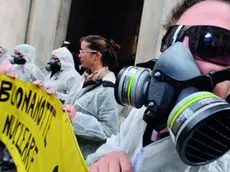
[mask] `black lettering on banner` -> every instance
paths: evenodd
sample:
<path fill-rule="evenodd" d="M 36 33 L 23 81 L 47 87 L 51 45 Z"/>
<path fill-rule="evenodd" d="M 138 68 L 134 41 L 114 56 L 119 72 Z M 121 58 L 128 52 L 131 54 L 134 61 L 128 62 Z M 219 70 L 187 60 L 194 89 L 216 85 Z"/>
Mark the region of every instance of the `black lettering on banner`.
<path fill-rule="evenodd" d="M 13 115 L 7 115 L 6 119 L 2 133 L 6 135 L 12 142 L 13 146 L 14 144 L 16 148 L 21 156 L 23 164 L 25 165 L 26 171 L 29 171 L 29 169 L 31 165 L 34 161 L 35 160 L 35 156 L 38 154 L 39 150 L 36 144 L 35 138 L 32 135 L 31 131 L 23 124 Z"/>
<path fill-rule="evenodd" d="M 22 102 L 23 96 L 23 90 L 20 86 L 17 90 L 16 95 L 17 109 L 19 109 Z M 19 98 L 18 99 L 18 97 L 19 97 Z"/>
<path fill-rule="evenodd" d="M 31 141 L 32 136 L 31 132 L 24 147 L 21 153 L 21 157 L 22 156 L 27 152 L 28 152 L 29 145 Z"/>
<path fill-rule="evenodd" d="M 23 144 L 26 144 L 24 143 L 28 137 L 25 137 L 30 134 L 29 131 L 30 131 L 26 126 L 24 130 L 22 130 L 22 136 L 18 142 L 18 144 L 16 144 L 16 146 L 18 150 L 22 157 L 24 149 L 23 147 Z"/>
<path fill-rule="evenodd" d="M 48 117 L 47 118 L 44 130 L 43 129 L 43 133 L 42 135 L 44 139 L 44 145 L 46 148 L 47 142 L 47 136 L 49 132 L 49 131 L 52 121 L 53 118 L 56 117 L 56 111 L 54 107 L 53 107 L 51 103 L 47 102 L 46 108 L 49 113 L 47 111 L 46 113 Z"/>
<path fill-rule="evenodd" d="M 42 95 L 37 102 L 36 105 L 36 106 L 34 110 L 34 112 L 32 116 L 32 118 L 35 120 L 33 121 L 37 121 L 37 119 L 39 115 L 41 108 L 41 104 L 43 99 Z"/>
<path fill-rule="evenodd" d="M 46 104 L 46 101 L 45 100 L 42 103 L 40 111 L 39 116 L 38 116 L 36 121 L 37 121 L 37 125 L 39 126 L 40 125 L 40 130 L 42 128 L 42 124 L 40 125 L 41 120 L 44 114 L 44 110 L 45 110 L 45 104 Z M 43 118 L 43 121 L 44 121 L 44 118 Z M 43 122 L 42 123 L 43 123 Z"/>
<path fill-rule="evenodd" d="M 35 93 L 30 104 L 29 110 L 27 111 L 28 113 L 27 114 L 29 115 L 29 112 L 31 117 L 33 116 L 34 108 L 36 101 L 36 93 Z"/>
<path fill-rule="evenodd" d="M 9 118 L 9 114 L 6 119 L 5 124 L 3 130 L 3 132 L 1 132 L 7 136 L 9 135 L 10 127 L 13 119 L 13 115 L 12 114 Z"/>
<path fill-rule="evenodd" d="M 55 166 L 52 172 L 58 172 L 59 170 L 59 166 L 57 166 L 59 165 Z"/>
<path fill-rule="evenodd" d="M 19 111 L 24 112 L 19 115 L 26 114 L 33 120 L 42 136 L 45 148 L 48 144 L 47 142 L 49 133 L 53 120 L 56 116 L 56 110 L 52 103 L 47 101 L 44 96 L 38 95 L 35 91 L 31 90 L 24 89 L 24 87 L 17 86 L 17 84 L 12 83 L 8 81 L 2 81 L 0 87 L 0 102 L 10 101 L 11 105 L 16 107 Z M 13 114 L 7 114 L 6 118 L 2 132 L 2 134 L 6 135 L 15 147 L 20 155 L 25 166 L 27 172 L 30 166 L 34 161 L 39 151 L 35 138 L 29 128 Z M 58 171 L 58 166 L 56 166 L 54 170 Z"/>
<path fill-rule="evenodd" d="M 46 132 L 45 130 L 43 137 L 44 135 L 44 144 L 46 148 L 47 142 L 47 136 L 49 132 L 50 127 L 52 122 L 53 117 L 56 117 L 56 111 L 53 107 L 54 106 L 50 106 L 53 108 L 52 109 L 51 113 L 50 118 L 47 129 L 46 128 Z"/>
<path fill-rule="evenodd" d="M 11 96 L 10 94 L 11 98 L 11 104 L 14 105 L 15 105 L 16 102 L 16 106 L 18 110 L 21 105 L 24 93 L 22 88 L 20 87 L 16 89 L 17 88 L 13 87 L 12 92 Z"/>
<path fill-rule="evenodd" d="M 15 145 L 19 153 L 21 154 L 22 150 L 21 151 L 22 147 L 21 149 L 22 146 L 23 140 L 24 142 L 23 137 L 20 137 L 24 135 L 23 134 L 25 135 L 26 130 L 30 130 L 23 125 L 21 125 L 21 128 L 20 133 Z"/>
<path fill-rule="evenodd" d="M 10 133 L 9 138 L 13 140 L 13 144 L 14 144 L 16 139 L 16 135 L 17 131 L 22 124 L 18 119 L 15 123 L 14 129 L 11 129 L 11 133 L 10 131 L 11 135 Z"/>
<path fill-rule="evenodd" d="M 20 154 L 21 151 L 19 146 L 19 142 L 21 138 L 22 133 L 25 127 L 26 126 L 22 125 L 20 127 L 20 131 L 17 132 L 19 132 L 19 136 L 17 137 L 17 141 L 15 143 L 16 148 L 17 148 Z M 12 125 L 12 127 L 13 127 L 13 126 Z"/>
<path fill-rule="evenodd" d="M 38 147 L 36 145 L 34 137 L 33 137 L 31 141 L 27 150 L 27 152 L 25 152 L 25 153 L 22 160 L 25 165 L 25 166 L 27 170 L 28 171 L 30 167 L 31 163 L 35 162 L 34 161 L 35 152 L 37 155 L 38 153 Z"/>
<path fill-rule="evenodd" d="M 13 84 L 11 82 L 7 81 L 2 80 L 4 81 L 1 82 L 0 93 L 0 101 L 4 102 L 8 100 L 10 97 L 9 91 L 12 89 Z"/>
<path fill-rule="evenodd" d="M 16 100 L 15 95 L 16 87 L 13 87 L 12 90 L 11 101 L 11 105 L 15 106 L 14 105 Z"/>
<path fill-rule="evenodd" d="M 42 137 L 43 135 L 44 141 L 44 145 L 46 148 L 47 141 L 46 143 L 46 138 L 44 136 L 49 126 L 48 127 L 49 123 L 50 119 L 51 121 L 52 116 L 50 115 L 48 116 L 47 117 L 47 118 L 43 132 Z M 50 109 L 51 105 L 49 102 L 47 102 L 46 107 L 47 110 L 46 109 L 46 114 L 48 115 L 47 111 L 51 110 Z"/>
<path fill-rule="evenodd" d="M 29 110 L 28 109 L 29 104 L 32 92 L 30 89 L 29 94 L 27 94 L 25 93 L 23 104 L 21 108 L 21 110 L 22 112 L 25 106 L 25 111 Z"/>

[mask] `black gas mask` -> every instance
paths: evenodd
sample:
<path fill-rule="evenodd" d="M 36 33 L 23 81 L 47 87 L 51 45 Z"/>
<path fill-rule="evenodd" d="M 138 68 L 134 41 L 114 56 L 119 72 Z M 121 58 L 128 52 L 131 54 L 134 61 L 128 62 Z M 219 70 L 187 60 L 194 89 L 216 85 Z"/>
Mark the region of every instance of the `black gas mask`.
<path fill-rule="evenodd" d="M 187 49 L 183 43 L 178 42 L 169 47 L 159 58 L 156 63 L 153 70 L 137 67 L 126 67 L 122 69 L 118 75 L 115 87 L 115 96 L 118 103 L 122 105 L 130 105 L 139 109 L 143 106 L 147 107 L 143 117 L 144 121 L 156 131 L 160 131 L 167 127 L 181 159 L 186 164 L 193 166 L 203 165 L 214 161 L 227 152 L 230 148 L 230 105 L 224 100 L 211 93 L 217 84 L 226 80 L 230 80 L 230 70 L 209 73 L 202 75 L 191 52 Z"/>
<path fill-rule="evenodd" d="M 49 61 L 45 67 L 48 72 L 52 72 L 53 74 L 61 70 L 61 62 L 57 57 L 53 56 Z"/>
<path fill-rule="evenodd" d="M 13 65 L 14 64 L 22 65 L 26 63 L 26 59 L 24 57 L 21 53 L 17 53 L 14 55 L 12 55 L 12 59 L 10 59 L 10 61 Z"/>

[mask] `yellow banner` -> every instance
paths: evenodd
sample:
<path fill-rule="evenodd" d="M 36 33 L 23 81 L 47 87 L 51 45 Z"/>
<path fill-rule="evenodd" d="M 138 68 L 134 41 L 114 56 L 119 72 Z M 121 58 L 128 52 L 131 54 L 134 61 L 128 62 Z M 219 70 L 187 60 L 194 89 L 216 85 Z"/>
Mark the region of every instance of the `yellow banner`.
<path fill-rule="evenodd" d="M 14 160 L 17 167 L 17 172 L 85 172 L 89 171 L 82 155 L 73 131 L 70 120 L 67 116 L 67 114 L 62 111 L 62 103 L 54 96 L 48 95 L 44 89 L 38 88 L 34 85 L 17 79 L 13 79 L 0 73 L 0 140 L 6 145 Z"/>

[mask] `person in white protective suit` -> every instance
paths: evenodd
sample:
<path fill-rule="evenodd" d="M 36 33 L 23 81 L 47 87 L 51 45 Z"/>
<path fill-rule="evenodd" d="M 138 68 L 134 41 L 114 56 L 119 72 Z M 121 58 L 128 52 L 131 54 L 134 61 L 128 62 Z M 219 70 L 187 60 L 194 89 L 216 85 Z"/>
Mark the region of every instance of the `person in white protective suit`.
<path fill-rule="evenodd" d="M 171 138 L 169 137 L 160 138 L 159 132 L 157 137 L 150 142 L 155 133 L 153 129 L 148 146 L 143 146 L 143 138 L 147 124 L 143 119 L 143 115 L 146 108 L 144 107 L 140 109 L 133 109 L 121 126 L 119 133 L 109 138 L 105 144 L 98 148 L 96 152 L 87 157 L 87 161 L 91 172 L 156 172 L 230 172 L 230 154 L 229 152 L 212 163 L 201 166 L 189 166 L 183 163 L 178 154 L 175 146 Z M 229 45 L 224 44 L 225 38 L 229 38 L 230 30 L 230 0 L 181 0 L 173 10 L 166 25 L 166 29 L 171 28 L 164 38 L 164 41 L 180 41 L 189 48 L 195 44 L 190 43 L 196 39 L 200 41 L 205 37 L 200 34 L 204 30 L 199 29 L 205 25 L 209 25 L 208 29 L 218 30 L 213 35 L 219 37 L 219 43 L 212 44 L 209 48 L 214 48 L 219 45 L 214 52 L 217 53 L 215 58 L 204 56 L 201 57 L 193 54 L 196 62 L 202 74 L 205 74 L 212 71 L 220 71 L 230 67 L 229 59 L 230 57 L 229 50 L 224 48 Z M 230 86 L 229 81 L 225 81 L 216 86 L 213 93 L 225 100 L 228 95 Z M 185 33 L 180 30 L 184 25 L 189 26 L 195 26 L 198 32 L 185 32 L 188 34 L 183 37 L 178 37 Z M 222 59 L 218 54 L 224 51 L 229 55 Z M 170 27 L 174 25 L 179 25 L 178 29 L 174 30 Z M 202 49 L 197 49 L 193 47 L 193 52 L 202 51 Z M 217 51 L 220 47 L 223 51 Z M 199 46 L 205 46 L 203 44 Z"/>
<path fill-rule="evenodd" d="M 72 55 L 68 49 L 64 47 L 63 48 L 59 48 L 51 52 L 51 57 L 46 68 L 49 73 L 48 74 L 45 78 L 43 82 L 41 81 L 35 81 L 34 84 L 42 85 L 47 91 L 50 94 L 55 94 L 63 103 L 68 98 L 70 94 L 72 89 L 76 91 L 77 90 L 81 89 L 84 81 L 84 77 L 80 75 L 79 74 L 75 69 L 74 67 L 74 63 Z"/>
<path fill-rule="evenodd" d="M 100 145 L 104 143 L 107 138 L 114 134 L 118 133 L 118 106 L 115 100 L 114 93 L 114 85 L 116 78 L 114 74 L 117 66 L 116 63 L 117 54 L 114 48 L 114 45 L 104 38 L 100 36 L 96 35 L 90 35 L 81 39 L 81 48 L 79 56 L 83 66 L 89 69 L 84 73 L 85 79 L 84 85 L 82 91 L 73 93 L 63 106 L 63 110 L 66 110 L 69 114 L 72 121 L 72 125 L 80 147 L 84 157 L 94 152 Z"/>
<path fill-rule="evenodd" d="M 14 50 L 14 54 L 10 59 L 10 61 L 4 61 L 2 65 L 0 70 L 3 70 L 3 73 L 14 76 L 24 81 L 31 82 L 38 80 L 43 80 L 45 76 L 44 75 L 41 71 L 34 63 L 36 55 L 36 51 L 34 47 L 30 45 L 26 44 L 21 44 L 16 46 Z M 15 165 L 13 160 L 7 149 L 5 148 L 4 152 L 3 163 L 1 164 L 2 168 L 2 171 L 7 171 L 15 168 Z"/>
<path fill-rule="evenodd" d="M 7 73 L 15 75 L 18 78 L 24 81 L 31 82 L 38 80 L 43 80 L 45 76 L 44 75 L 40 69 L 35 65 L 36 51 L 34 47 L 30 45 L 26 44 L 19 44 L 21 45 L 17 45 L 14 50 L 14 54 L 10 60 L 13 65 L 8 69 Z"/>
<path fill-rule="evenodd" d="M 8 61 L 9 59 L 8 51 L 7 50 L 4 46 L 0 45 L 0 66 L 2 65 L 4 64 L 4 61 Z M 0 140 L 0 165 L 2 165 L 4 163 L 2 155 L 3 155 L 4 146 Z M 1 66 L 0 68 L 0 72 L 2 73 L 4 71 L 1 71 Z"/>
<path fill-rule="evenodd" d="M 5 46 L 0 45 L 0 65 L 2 65 L 4 61 L 9 60 L 8 50 L 4 47 Z"/>

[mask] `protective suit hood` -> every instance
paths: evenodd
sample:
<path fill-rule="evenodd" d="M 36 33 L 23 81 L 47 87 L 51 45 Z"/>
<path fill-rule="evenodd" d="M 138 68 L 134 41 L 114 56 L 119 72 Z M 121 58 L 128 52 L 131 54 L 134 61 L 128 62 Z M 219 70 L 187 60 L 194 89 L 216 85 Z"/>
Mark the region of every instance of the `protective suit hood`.
<path fill-rule="evenodd" d="M 34 47 L 30 45 L 26 44 L 19 44 L 21 45 L 17 45 L 15 48 L 15 50 L 16 50 L 22 53 L 24 57 L 28 63 L 34 63 L 36 55 L 36 51 Z"/>
<path fill-rule="evenodd" d="M 74 68 L 74 64 L 73 57 L 71 53 L 67 48 L 64 47 L 56 49 L 51 52 L 51 56 L 56 55 L 54 56 L 58 57 L 61 62 L 61 70 L 68 70 L 72 68 Z"/>
<path fill-rule="evenodd" d="M 4 46 L 0 45 L 0 47 L 3 51 L 3 55 L 1 59 L 0 57 L 0 64 L 4 63 L 2 62 L 9 59 L 8 51 Z"/>

